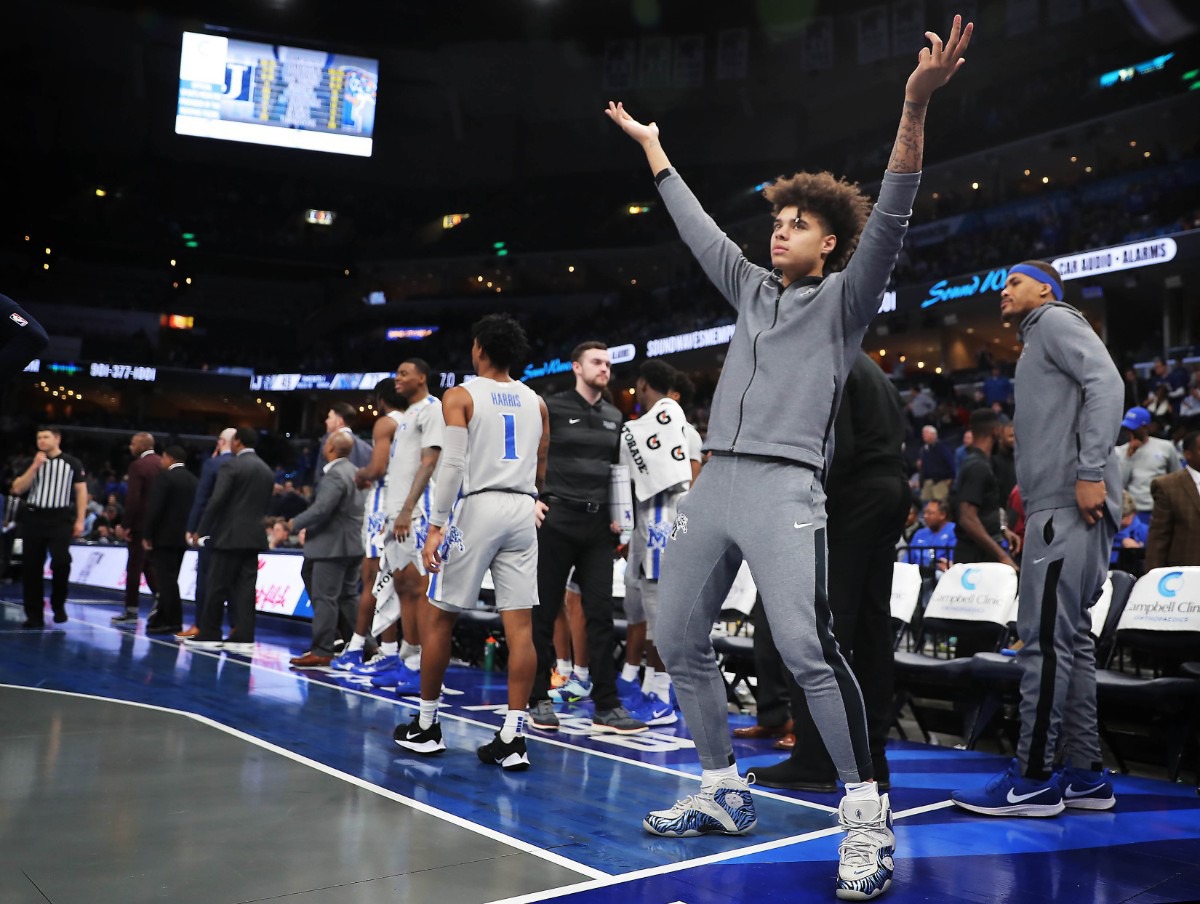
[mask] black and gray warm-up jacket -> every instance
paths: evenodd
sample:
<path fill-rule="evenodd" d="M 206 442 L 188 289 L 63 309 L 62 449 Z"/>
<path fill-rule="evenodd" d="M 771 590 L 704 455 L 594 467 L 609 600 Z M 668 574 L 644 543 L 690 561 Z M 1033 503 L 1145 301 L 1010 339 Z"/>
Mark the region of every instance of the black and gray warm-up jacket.
<path fill-rule="evenodd" d="M 753 265 L 705 212 L 682 178 L 670 167 L 656 176 L 659 190 L 681 236 L 712 282 L 737 311 L 736 325 L 713 400 L 704 450 L 783 458 L 823 471 L 844 384 L 871 319 L 878 311 L 905 234 L 921 175 L 885 173 L 877 201 L 847 268 L 819 281 L 801 279 L 783 289 L 778 273 Z"/>
<path fill-rule="evenodd" d="M 1117 525 L 1120 521 L 1121 484 L 1118 460 L 1114 448 L 1123 414 L 1125 385 L 1104 344 L 1080 311 L 1065 303 L 1050 301 L 1025 315 L 1017 334 L 1024 346 L 1016 367 L 1014 432 L 1016 439 L 1016 473 L 1026 516 L 1046 509 L 1075 507 L 1075 481 L 1106 482 L 1109 513 Z"/>

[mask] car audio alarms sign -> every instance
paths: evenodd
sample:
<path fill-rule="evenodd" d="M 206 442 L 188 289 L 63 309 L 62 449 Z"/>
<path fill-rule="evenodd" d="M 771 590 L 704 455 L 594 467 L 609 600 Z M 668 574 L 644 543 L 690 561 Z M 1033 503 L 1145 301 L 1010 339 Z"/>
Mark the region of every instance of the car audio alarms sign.
<path fill-rule="evenodd" d="M 1162 237 L 1154 239 L 1076 254 L 1056 259 L 1052 263 L 1064 280 L 1068 280 L 1170 262 L 1176 257 L 1177 245 L 1173 238 Z"/>

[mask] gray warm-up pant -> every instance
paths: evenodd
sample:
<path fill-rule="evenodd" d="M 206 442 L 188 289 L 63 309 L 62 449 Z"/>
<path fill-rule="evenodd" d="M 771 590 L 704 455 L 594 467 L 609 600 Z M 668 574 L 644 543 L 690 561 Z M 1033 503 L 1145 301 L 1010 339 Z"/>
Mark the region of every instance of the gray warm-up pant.
<path fill-rule="evenodd" d="M 347 637 L 353 632 L 357 612 L 361 556 L 305 559 L 301 569 L 302 579 L 308 591 L 314 613 L 313 618 L 311 653 L 315 655 L 331 656 L 335 653 L 334 644 L 340 633 Z"/>
<path fill-rule="evenodd" d="M 1107 517 L 1089 527 L 1075 507 L 1041 510 L 1027 517 L 1022 557 L 1017 630 L 1023 644 L 1018 657 L 1023 667 L 1021 682 L 1019 760 L 1025 777 L 1040 778 L 1048 776 L 1056 759 L 1076 768 L 1093 769 L 1102 760 L 1098 733 L 1094 641 L 1091 632 L 1091 606 L 1099 599 L 1106 579 L 1114 530 Z"/>
<path fill-rule="evenodd" d="M 777 460 L 735 455 L 714 455 L 691 491 L 684 498 L 668 542 L 659 587 L 657 646 L 674 684 L 679 702 L 704 769 L 721 769 L 734 763 L 727 713 L 727 695 L 709 634 L 744 557 L 756 584 L 781 657 L 803 691 L 813 719 L 842 780 L 852 782 L 873 778 L 865 712 L 859 687 L 836 642 L 826 587 L 827 561 L 825 495 L 818 473 L 806 467 Z"/>

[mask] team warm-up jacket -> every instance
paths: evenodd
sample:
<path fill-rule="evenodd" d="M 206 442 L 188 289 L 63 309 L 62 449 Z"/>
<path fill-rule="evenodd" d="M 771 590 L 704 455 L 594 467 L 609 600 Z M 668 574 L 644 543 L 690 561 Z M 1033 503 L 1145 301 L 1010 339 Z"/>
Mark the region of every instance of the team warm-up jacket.
<path fill-rule="evenodd" d="M 885 173 L 876 203 L 848 265 L 818 282 L 802 278 L 783 288 L 778 274 L 751 263 L 706 213 L 678 173 L 669 168 L 655 176 L 659 190 L 679 232 L 710 279 L 737 311 L 736 325 L 713 401 L 704 449 L 789 459 L 821 471 L 844 384 L 869 323 L 878 311 L 905 234 L 921 175 Z M 796 382 L 803 372 L 803 386 Z"/>

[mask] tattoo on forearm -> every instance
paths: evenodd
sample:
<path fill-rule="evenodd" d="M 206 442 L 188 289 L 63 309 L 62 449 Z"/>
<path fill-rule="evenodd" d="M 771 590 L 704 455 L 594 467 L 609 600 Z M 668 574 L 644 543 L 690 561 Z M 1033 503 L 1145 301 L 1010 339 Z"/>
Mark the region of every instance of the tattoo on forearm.
<path fill-rule="evenodd" d="M 902 115 L 896 139 L 887 169 L 895 173 L 906 173 L 919 172 L 922 165 L 925 117 L 927 105 L 909 101 L 905 101 Z"/>

